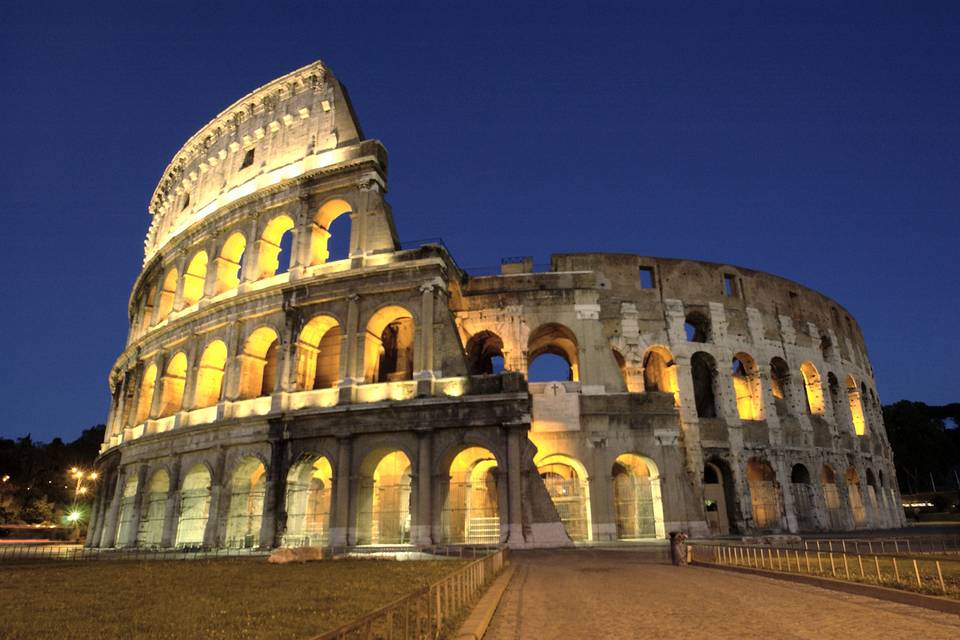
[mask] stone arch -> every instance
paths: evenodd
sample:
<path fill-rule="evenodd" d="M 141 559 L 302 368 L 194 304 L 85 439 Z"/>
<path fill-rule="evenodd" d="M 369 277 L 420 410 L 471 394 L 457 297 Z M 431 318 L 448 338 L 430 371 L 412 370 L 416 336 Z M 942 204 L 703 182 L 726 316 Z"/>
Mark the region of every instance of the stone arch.
<path fill-rule="evenodd" d="M 331 255 L 331 241 L 342 233 L 346 234 L 348 246 L 350 233 L 349 223 L 354 207 L 344 199 L 334 198 L 325 202 L 320 206 L 311 223 L 310 244 L 310 265 L 322 264 L 328 262 L 331 258 L 340 259 L 348 256 Z M 337 224 L 337 234 L 333 233 L 334 223 L 343 218 L 349 222 L 341 232 L 341 224 Z M 346 219 L 341 217 L 346 215 Z"/>
<path fill-rule="evenodd" d="M 726 535 L 730 533 L 736 522 L 733 475 L 729 465 L 724 460 L 714 457 L 707 460 L 704 465 L 703 478 L 705 516 L 712 535 Z"/>
<path fill-rule="evenodd" d="M 531 333 L 528 341 L 527 358 L 528 379 L 533 382 L 550 380 L 533 379 L 542 377 L 531 373 L 534 363 L 540 356 L 547 355 L 559 356 L 566 362 L 567 368 L 566 380 L 576 382 L 580 380 L 578 349 L 578 344 L 576 336 L 568 327 L 558 323 L 550 322 L 540 326 Z"/>
<path fill-rule="evenodd" d="M 664 392 L 673 394 L 675 407 L 680 405 L 676 363 L 670 350 L 663 346 L 655 345 L 646 350 L 642 359 L 644 392 Z"/>
<path fill-rule="evenodd" d="M 341 341 L 342 334 L 338 321 L 332 316 L 325 314 L 319 314 L 310 319 L 300 331 L 297 342 L 296 389 L 307 390 L 331 388 L 336 386 L 340 375 Z"/>
<path fill-rule="evenodd" d="M 377 310 L 370 318 L 366 326 L 364 353 L 364 380 L 368 383 L 413 380 L 414 341 L 415 326 L 413 314 L 404 307 L 397 305 L 386 305 Z"/>
<path fill-rule="evenodd" d="M 613 494 L 618 539 L 665 538 L 665 533 L 660 476 L 657 466 L 652 459 L 635 453 L 623 453 L 616 458 L 612 467 Z"/>
<path fill-rule="evenodd" d="M 272 326 L 262 325 L 252 331 L 244 342 L 243 350 L 239 357 L 240 363 L 240 399 L 249 399 L 273 394 L 276 381 L 276 373 L 279 357 L 279 334 Z"/>
<path fill-rule="evenodd" d="M 378 448 L 368 453 L 360 466 L 357 517 L 357 544 L 406 544 L 410 542 L 413 487 L 412 480 L 412 458 L 402 449 Z"/>
<path fill-rule="evenodd" d="M 197 463 L 191 467 L 185 475 L 181 484 L 180 499 L 180 512 L 177 531 L 176 546 L 181 547 L 190 547 L 201 546 L 204 541 L 204 534 L 209 516 L 212 475 L 208 466 L 203 463 Z"/>
<path fill-rule="evenodd" d="M 738 415 L 741 420 L 763 420 L 763 406 L 761 389 L 760 372 L 753 357 L 744 352 L 739 352 L 734 355 L 731 366 L 733 391 L 735 395 Z"/>
<path fill-rule="evenodd" d="M 557 511 L 568 537 L 575 542 L 592 540 L 591 508 L 589 490 L 589 477 L 585 466 L 574 457 L 564 454 L 552 454 L 541 458 L 537 463 L 537 470 Z"/>
<path fill-rule="evenodd" d="M 208 343 L 202 352 L 198 367 L 193 404 L 193 408 L 203 408 L 215 405 L 221 400 L 227 355 L 227 348 L 223 340 L 215 339 Z"/>
<path fill-rule="evenodd" d="M 234 231 L 224 243 L 219 256 L 216 260 L 216 278 L 214 290 L 215 295 L 235 289 L 239 286 L 243 260 L 247 242 L 245 235 L 239 231 Z"/>
<path fill-rule="evenodd" d="M 816 529 L 815 508 L 814 497 L 812 489 L 810 472 L 804 464 L 798 463 L 791 468 L 790 487 L 798 526 L 801 531 L 808 531 Z"/>
<path fill-rule="evenodd" d="M 848 501 L 855 526 L 863 526 L 866 522 L 866 512 L 863 501 L 860 486 L 860 480 L 859 475 L 855 467 L 851 464 L 847 468 L 845 475 L 847 486 Z"/>
<path fill-rule="evenodd" d="M 852 375 L 847 375 L 846 379 L 847 397 L 850 410 L 852 425 L 854 431 L 857 436 L 862 436 L 866 434 L 866 429 L 861 391 Z"/>
<path fill-rule="evenodd" d="M 188 363 L 186 353 L 180 350 L 168 361 L 162 381 L 161 394 L 161 403 L 159 417 L 166 417 L 174 414 L 182 409 Z"/>
<path fill-rule="evenodd" d="M 747 461 L 746 474 L 751 497 L 754 526 L 759 529 L 779 529 L 781 525 L 782 500 L 775 472 L 770 464 L 762 458 L 752 457 Z"/>
<path fill-rule="evenodd" d="M 706 313 L 696 310 L 692 310 L 685 315 L 684 330 L 688 342 L 705 343 L 710 342 L 711 334 L 711 322 L 709 317 Z"/>
<path fill-rule="evenodd" d="M 792 385 L 790 373 L 790 369 L 786 361 L 779 357 L 773 357 L 770 362 L 771 391 L 778 416 L 785 416 L 790 413 L 789 409 L 792 405 Z"/>
<path fill-rule="evenodd" d="M 283 539 L 283 546 L 325 546 L 329 539 L 330 516 L 333 493 L 334 474 L 330 459 L 324 455 L 312 454 L 304 454 L 289 470 L 286 483 L 286 527 Z"/>
<path fill-rule="evenodd" d="M 500 336 L 490 330 L 485 330 L 472 335 L 467 342 L 465 350 L 469 375 L 480 375 L 500 373 L 504 370 L 505 362 L 503 353 L 504 343 Z"/>
<path fill-rule="evenodd" d="M 292 234 L 295 225 L 293 219 L 284 212 L 271 218 L 262 231 L 258 245 L 257 263 L 258 278 L 266 278 L 284 272 L 289 268 L 290 259 L 290 252 L 282 256 L 282 245 L 287 244 L 288 234 Z"/>
<path fill-rule="evenodd" d="M 715 418 L 719 416 L 717 404 L 717 365 L 712 355 L 702 351 L 697 351 L 691 358 L 691 371 L 697 416 L 701 418 Z"/>
<path fill-rule="evenodd" d="M 184 306 L 191 306 L 197 303 L 203 297 L 208 267 L 208 256 L 205 250 L 199 250 L 192 257 L 183 275 L 183 290 L 182 295 Z"/>
<path fill-rule="evenodd" d="M 145 370 L 140 385 L 137 402 L 137 407 L 134 420 L 134 424 L 142 424 L 150 415 L 151 407 L 155 388 L 157 373 L 157 367 L 156 363 L 151 363 Z"/>
<path fill-rule="evenodd" d="M 154 470 L 147 482 L 142 498 L 141 516 L 137 538 L 139 546 L 152 547 L 159 547 L 162 541 L 166 510 L 167 500 L 170 488 L 170 474 L 164 466 Z"/>
<path fill-rule="evenodd" d="M 166 319 L 173 310 L 179 276 L 178 270 L 173 266 L 166 274 L 162 282 L 157 309 L 155 322 L 158 323 Z"/>
<path fill-rule="evenodd" d="M 819 372 L 812 362 L 806 361 L 800 364 L 801 374 L 804 382 L 806 407 L 808 413 L 812 415 L 824 415 L 824 404 L 823 391 L 821 379 Z"/>
<path fill-rule="evenodd" d="M 251 548 L 259 546 L 265 493 L 266 465 L 258 456 L 245 455 L 236 462 L 230 475 L 228 506 L 224 546 L 235 548 Z"/>
<path fill-rule="evenodd" d="M 446 488 L 441 515 L 441 538 L 445 543 L 462 544 L 497 544 L 501 539 L 500 516 L 500 491 L 498 485 L 498 461 L 496 455 L 488 448 L 472 445 L 458 447 L 459 451 L 445 468 L 449 479 Z"/>
<path fill-rule="evenodd" d="M 138 488 L 138 476 L 134 473 L 129 472 L 124 482 L 122 490 L 115 537 L 114 546 L 119 547 L 127 545 L 133 538 L 131 534 L 134 533 L 131 529 L 134 517 L 134 510 Z"/>
<path fill-rule="evenodd" d="M 833 468 L 828 464 L 824 463 L 821 467 L 820 476 L 820 480 L 823 493 L 825 506 L 829 522 L 829 526 L 831 530 L 839 530 L 843 528 L 839 494 L 836 483 L 836 476 Z"/>

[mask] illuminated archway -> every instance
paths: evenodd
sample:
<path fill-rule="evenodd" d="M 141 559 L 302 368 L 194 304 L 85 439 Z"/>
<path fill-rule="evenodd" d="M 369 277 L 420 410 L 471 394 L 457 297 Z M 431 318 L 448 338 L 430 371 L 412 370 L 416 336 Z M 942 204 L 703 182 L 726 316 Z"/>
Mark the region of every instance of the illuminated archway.
<path fill-rule="evenodd" d="M 114 546 L 118 547 L 127 545 L 131 539 L 131 529 L 138 486 L 138 479 L 136 474 L 131 474 L 126 480 L 122 490 L 116 535 Z"/>
<path fill-rule="evenodd" d="M 866 514 L 861 492 L 859 475 L 855 467 L 851 465 L 846 469 L 846 477 L 848 496 L 851 512 L 855 526 L 861 526 L 865 524 L 866 520 Z"/>
<path fill-rule="evenodd" d="M 572 381 L 576 382 L 580 380 L 578 352 L 578 344 L 575 334 L 566 326 L 556 323 L 547 323 L 539 327 L 531 333 L 528 342 L 528 380 L 532 382 L 546 382 L 560 380 Z M 541 371 L 535 362 L 542 356 L 553 356 L 563 360 L 567 366 L 548 365 Z M 556 375 L 558 369 L 563 369 L 562 375 Z M 546 363 L 550 358 L 545 358 Z"/>
<path fill-rule="evenodd" d="M 643 379 L 645 392 L 665 392 L 673 394 L 675 406 L 680 407 L 679 389 L 677 379 L 677 368 L 672 353 L 663 346 L 653 346 L 646 351 L 643 358 Z"/>
<path fill-rule="evenodd" d="M 303 459 L 291 468 L 287 477 L 286 506 L 287 518 L 284 539 L 284 546 L 323 546 L 328 542 L 330 512 L 332 496 L 333 472 L 329 460 L 324 456 Z"/>
<path fill-rule="evenodd" d="M 414 324 L 412 314 L 401 306 L 391 305 L 380 309 L 368 320 L 365 336 L 364 359 L 364 378 L 366 383 L 412 380 L 413 376 L 414 338 Z"/>
<path fill-rule="evenodd" d="M 590 518 L 590 506 L 588 478 L 585 467 L 574 458 L 559 453 L 545 457 L 537 463 L 538 471 L 550 496 L 568 536 L 575 542 L 591 540 L 592 528 Z"/>
<path fill-rule="evenodd" d="M 169 475 L 165 469 L 159 469 L 153 473 L 148 482 L 147 487 L 142 499 L 141 518 L 137 537 L 139 545 L 149 547 L 156 547 L 161 545 L 169 487 Z"/>
<path fill-rule="evenodd" d="M 336 224 L 336 235 L 333 231 L 335 223 L 345 215 L 349 222 L 352 206 L 343 199 L 333 199 L 323 204 L 315 216 L 311 227 L 310 246 L 310 265 L 322 264 L 332 259 L 339 259 L 349 257 L 345 255 L 336 255 L 332 250 L 332 242 L 338 240 L 337 236 L 345 233 L 346 245 L 349 246 L 350 225 Z M 337 241 L 337 245 L 344 244 Z"/>
<path fill-rule="evenodd" d="M 741 420 L 763 420 L 763 412 L 762 397 L 759 370 L 754 359 L 748 354 L 740 352 L 733 357 L 732 364 L 732 381 L 737 407 L 738 415 Z"/>
<path fill-rule="evenodd" d="M 810 474 L 805 465 L 797 463 L 791 468 L 790 488 L 793 499 L 795 514 L 800 531 L 808 531 L 816 529 L 815 511 Z"/>
<path fill-rule="evenodd" d="M 824 412 L 824 402 L 821 378 L 818 370 L 811 362 L 807 361 L 800 364 L 800 370 L 804 381 L 806 405 L 807 412 L 812 415 L 822 415 Z"/>
<path fill-rule="evenodd" d="M 442 539 L 447 543 L 496 544 L 500 539 L 499 498 L 497 484 L 497 461 L 491 451 L 481 447 L 473 446 L 462 450 L 452 461 L 449 468 L 449 485 L 441 517 Z"/>
<path fill-rule="evenodd" d="M 410 460 L 404 452 L 395 450 L 387 452 L 376 451 L 369 454 L 361 468 L 357 534 L 357 544 L 406 544 L 410 542 L 412 485 Z"/>
<path fill-rule="evenodd" d="M 198 302 L 203 297 L 208 265 L 208 257 L 205 251 L 200 250 L 195 254 L 188 265 L 183 277 L 183 301 L 185 306 L 190 306 Z"/>
<path fill-rule="evenodd" d="M 246 238 L 241 232 L 234 232 L 226 241 L 216 262 L 217 277 L 214 291 L 214 295 L 238 288 L 243 257 L 246 247 Z"/>
<path fill-rule="evenodd" d="M 253 548 L 259 545 L 261 523 L 265 491 L 265 467 L 259 459 L 251 456 L 240 459 L 231 478 L 225 540 L 225 547 L 242 548 Z"/>
<path fill-rule="evenodd" d="M 830 465 L 825 464 L 821 466 L 820 479 L 824 497 L 824 501 L 829 521 L 829 526 L 831 530 L 839 530 L 843 528 L 843 524 L 840 506 L 840 501 L 838 489 L 836 483 L 836 476 L 834 470 Z"/>
<path fill-rule="evenodd" d="M 192 408 L 203 408 L 215 405 L 221 400 L 227 353 L 227 348 L 224 342 L 220 340 L 213 340 L 203 351 L 198 368 L 196 385 Z"/>
<path fill-rule="evenodd" d="M 197 464 L 191 468 L 185 476 L 181 486 L 180 499 L 180 513 L 177 530 L 176 547 L 191 547 L 203 545 L 204 539 L 204 534 L 209 515 L 211 479 L 209 471 L 205 465 Z"/>
<path fill-rule="evenodd" d="M 284 239 L 285 234 L 290 233 L 295 226 L 292 218 L 285 214 L 280 214 L 269 221 L 261 234 L 259 245 L 259 252 L 257 256 L 258 272 L 258 277 L 262 279 L 276 274 L 281 271 L 281 251 L 282 245 L 287 243 Z M 285 264 L 289 264 L 289 254 L 282 259 Z"/>
<path fill-rule="evenodd" d="M 158 323 L 164 320 L 169 316 L 173 309 L 179 275 L 176 268 L 171 268 L 167 273 L 163 281 L 161 289 L 159 302 L 157 306 L 156 321 Z"/>
<path fill-rule="evenodd" d="M 503 341 L 498 335 L 490 331 L 481 331 L 470 337 L 465 348 L 468 371 L 470 375 L 479 375 L 500 373 L 504 370 Z"/>
<path fill-rule="evenodd" d="M 322 389 L 335 387 L 339 378 L 339 371 L 341 351 L 341 330 L 336 320 L 330 316 L 318 315 L 311 319 L 300 332 L 297 344 L 296 388 L 300 390 Z"/>
<path fill-rule="evenodd" d="M 271 395 L 274 390 L 278 360 L 278 346 L 279 342 L 277 332 L 270 327 L 262 326 L 253 331 L 245 342 L 243 353 L 239 356 L 240 362 L 240 399 L 248 399 Z"/>
<path fill-rule="evenodd" d="M 733 484 L 732 474 L 728 464 L 724 461 L 713 457 L 705 463 L 703 473 L 704 503 L 705 515 L 711 534 L 718 535 L 730 534 L 731 522 L 735 522 L 734 502 L 732 498 Z"/>
<path fill-rule="evenodd" d="M 157 372 L 157 367 L 155 363 L 151 363 L 146 369 L 143 375 L 140 386 L 137 403 L 137 409 L 135 415 L 134 424 L 141 424 L 149 417 L 155 388 Z"/>
<path fill-rule="evenodd" d="M 178 352 L 168 362 L 165 373 L 162 379 L 160 418 L 172 415 L 182 408 L 187 368 L 187 360 L 185 352 Z"/>
<path fill-rule="evenodd" d="M 792 405 L 793 395 L 792 385 L 789 366 L 783 358 L 775 357 L 770 360 L 770 368 L 771 390 L 776 410 L 778 416 L 785 416 L 789 414 Z"/>
<path fill-rule="evenodd" d="M 779 529 L 781 525 L 781 497 L 775 473 L 769 463 L 759 458 L 751 458 L 747 464 L 747 477 L 751 498 L 754 526 L 759 529 Z"/>
<path fill-rule="evenodd" d="M 612 468 L 614 500 L 617 528 L 617 538 L 622 539 L 659 538 L 665 537 L 660 478 L 655 463 L 648 458 L 631 453 L 626 453 L 617 457 Z"/>
<path fill-rule="evenodd" d="M 866 431 L 863 407 L 861 393 L 857 386 L 856 382 L 852 375 L 848 375 L 846 379 L 847 395 L 853 427 L 856 435 L 861 436 L 865 435 Z"/>

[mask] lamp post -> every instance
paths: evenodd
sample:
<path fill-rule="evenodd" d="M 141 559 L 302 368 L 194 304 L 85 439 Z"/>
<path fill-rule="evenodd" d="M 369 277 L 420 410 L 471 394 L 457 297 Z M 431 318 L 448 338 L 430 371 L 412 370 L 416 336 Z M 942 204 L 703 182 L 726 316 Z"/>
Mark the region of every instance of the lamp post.
<path fill-rule="evenodd" d="M 97 481 L 98 475 L 96 471 L 87 471 L 73 466 L 70 471 L 71 476 L 76 480 L 75 491 L 75 501 L 79 499 L 78 497 L 87 493 L 87 487 L 83 486 L 83 482 L 85 479 L 91 482 Z"/>

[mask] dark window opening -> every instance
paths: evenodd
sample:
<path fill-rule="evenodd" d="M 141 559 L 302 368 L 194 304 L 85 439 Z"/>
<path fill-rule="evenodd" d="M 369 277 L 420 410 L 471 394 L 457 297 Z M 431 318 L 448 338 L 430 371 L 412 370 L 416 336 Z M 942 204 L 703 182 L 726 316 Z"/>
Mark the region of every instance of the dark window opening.
<path fill-rule="evenodd" d="M 701 418 L 716 418 L 717 414 L 714 389 L 716 373 L 716 364 L 710 356 L 702 352 L 697 352 L 691 359 L 691 366 L 697 415 Z"/>
<path fill-rule="evenodd" d="M 252 165 L 254 161 L 255 151 L 254 149 L 250 149 L 246 151 L 244 158 L 240 167 L 241 170 L 248 167 Z"/>
<path fill-rule="evenodd" d="M 735 275 L 726 273 L 723 275 L 724 281 L 724 294 L 728 297 L 734 297 L 738 295 L 737 283 Z"/>
<path fill-rule="evenodd" d="M 655 288 L 654 279 L 654 271 L 652 267 L 644 267 L 642 265 L 639 269 L 640 283 L 641 288 L 646 289 L 650 289 Z"/>
<path fill-rule="evenodd" d="M 280 248 L 278 256 L 278 267 L 276 273 L 279 274 L 285 273 L 289 271 L 292 255 L 292 241 L 293 235 L 289 230 L 282 235 L 279 246 Z"/>
<path fill-rule="evenodd" d="M 693 342 L 705 343 L 709 341 L 710 335 L 710 320 L 702 313 L 694 311 L 687 314 L 684 325 L 686 336 L 688 341 Z"/>

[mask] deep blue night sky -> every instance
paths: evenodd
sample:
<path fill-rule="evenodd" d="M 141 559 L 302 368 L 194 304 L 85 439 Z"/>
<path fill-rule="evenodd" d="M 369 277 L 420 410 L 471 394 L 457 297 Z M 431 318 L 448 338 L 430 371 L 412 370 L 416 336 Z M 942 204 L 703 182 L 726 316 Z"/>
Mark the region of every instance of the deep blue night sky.
<path fill-rule="evenodd" d="M 956 327 L 960 311 L 957 204 L 960 200 L 960 3 L 939 3 L 766 3 L 733 9 L 670 2 L 670 9 L 591 3 L 579 9 L 490 3 L 423 5 L 387 8 L 391 3 L 125 3 L 119 6 L 26 2 L 6 5 L 0 25 L 0 119 L 4 131 L 0 179 L 0 299 L 4 362 L 0 370 L 0 436 L 71 437 L 106 418 L 108 369 L 125 344 L 128 293 L 141 264 L 149 197 L 170 158 L 187 138 L 227 105 L 270 79 L 322 58 L 348 87 L 366 136 L 381 139 L 390 151 L 390 199 L 402 240 L 442 237 L 463 267 L 495 267 L 503 256 L 530 255 L 543 264 L 552 252 L 603 250 L 711 260 L 764 270 L 797 280 L 838 300 L 858 319 L 866 335 L 884 403 L 906 398 L 937 404 L 960 400 L 954 369 L 960 358 Z"/>

